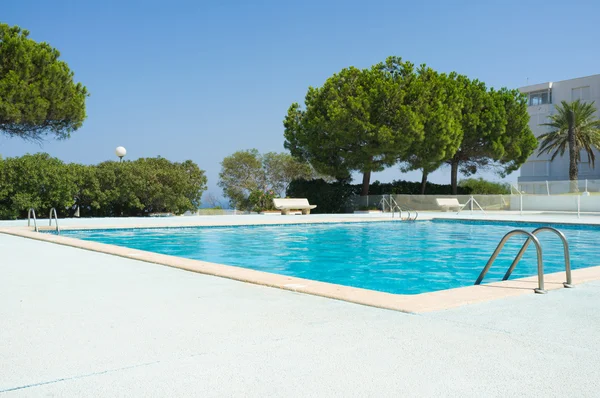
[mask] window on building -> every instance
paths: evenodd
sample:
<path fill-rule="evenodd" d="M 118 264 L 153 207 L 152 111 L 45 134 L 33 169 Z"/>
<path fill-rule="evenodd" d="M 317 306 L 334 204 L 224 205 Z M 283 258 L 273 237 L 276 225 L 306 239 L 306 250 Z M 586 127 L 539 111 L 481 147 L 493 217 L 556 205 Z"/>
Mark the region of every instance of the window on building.
<path fill-rule="evenodd" d="M 529 106 L 534 106 L 539 105 L 548 104 L 552 103 L 552 95 L 551 90 L 546 90 L 542 91 L 529 93 Z"/>
<path fill-rule="evenodd" d="M 533 171 L 532 164 L 529 162 L 525 162 L 525 163 L 521 165 L 520 174 L 522 176 L 526 176 L 528 177 L 533 175 Z"/>
<path fill-rule="evenodd" d="M 584 87 L 573 88 L 572 91 L 572 101 L 580 100 L 585 101 L 590 100 L 590 87 L 588 86 Z"/>
<path fill-rule="evenodd" d="M 523 166 L 528 165 L 524 168 L 529 176 L 538 177 L 547 177 L 550 173 L 550 162 L 546 160 L 533 160 L 528 162 Z"/>
<path fill-rule="evenodd" d="M 533 161 L 529 161 L 523 164 L 521 168 L 521 176 L 545 177 L 549 176 L 549 166 L 550 162 L 545 160 L 537 160 Z"/>

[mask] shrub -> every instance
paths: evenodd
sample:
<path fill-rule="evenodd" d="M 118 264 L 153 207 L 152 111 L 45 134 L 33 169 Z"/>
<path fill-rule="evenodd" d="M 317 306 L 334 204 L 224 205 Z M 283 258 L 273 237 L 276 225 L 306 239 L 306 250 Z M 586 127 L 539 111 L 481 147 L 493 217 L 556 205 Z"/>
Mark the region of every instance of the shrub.
<path fill-rule="evenodd" d="M 321 214 L 326 213 L 343 213 L 348 211 L 352 204 L 352 198 L 356 195 L 360 193 L 360 187 L 342 182 L 335 182 L 329 183 L 321 179 L 308 181 L 304 180 L 294 180 L 290 185 L 287 192 L 287 196 L 298 198 L 307 198 L 311 204 L 317 204 L 317 206 L 311 213 Z"/>
<path fill-rule="evenodd" d="M 371 195 L 405 194 L 408 195 L 421 195 L 421 182 L 413 182 L 401 180 L 395 180 L 390 183 L 383 183 L 376 181 L 370 186 L 369 193 Z M 437 184 L 427 182 L 426 187 L 426 194 L 431 195 L 452 195 L 451 185 Z M 458 187 L 458 194 L 466 195 L 471 193 L 471 189 L 468 187 Z"/>
<path fill-rule="evenodd" d="M 43 153 L 32 155 L 28 154 L 21 157 L 7 158 L 0 161 L 0 219 L 8 219 L 25 218 L 29 208 L 34 208 L 39 217 L 47 216 L 52 207 L 56 208 L 59 216 L 63 216 L 67 213 L 66 209 L 72 207 L 75 202 L 74 196 L 77 188 L 73 177 L 69 172 L 68 166 L 58 159 Z"/>
<path fill-rule="evenodd" d="M 223 189 L 224 196 L 229 199 L 230 206 L 238 209 L 255 211 L 268 210 L 262 203 L 257 209 L 256 204 L 262 200 L 260 191 L 272 191 L 278 195 L 284 196 L 291 181 L 301 178 L 313 178 L 314 172 L 307 163 L 300 162 L 287 153 L 278 153 L 270 152 L 262 155 L 255 149 L 250 150 L 238 151 L 229 156 L 225 157 L 221 163 L 221 168 L 218 185 Z M 250 194 L 254 194 L 253 203 L 250 199 Z"/>
<path fill-rule="evenodd" d="M 482 178 L 468 178 L 460 181 L 458 185 L 460 190 L 460 188 L 471 190 L 470 194 L 487 194 L 491 195 L 510 194 L 510 185 L 507 183 L 500 183 L 487 181 Z"/>
<path fill-rule="evenodd" d="M 378 207 L 373 205 L 369 206 L 360 206 L 359 205 L 358 210 L 363 211 L 382 210 Z"/>
<path fill-rule="evenodd" d="M 259 212 L 264 211 L 275 210 L 273 200 L 276 196 L 273 190 L 264 191 L 256 190 L 251 192 L 248 198 L 249 203 L 252 207 L 252 211 Z"/>
<path fill-rule="evenodd" d="M 55 207 L 60 217 L 73 216 L 78 205 L 82 217 L 148 216 L 153 213 L 170 213 L 181 214 L 189 210 L 195 211 L 199 207 L 202 193 L 206 188 L 206 175 L 196 164 L 190 161 L 179 163 L 160 158 L 142 158 L 134 161 L 120 162 L 104 162 L 98 165 L 65 164 L 61 161 L 46 154 L 38 154 L 0 160 L 0 219 L 11 219 L 26 217 L 28 208 L 33 207 L 39 216 L 46 216 L 51 208 Z"/>

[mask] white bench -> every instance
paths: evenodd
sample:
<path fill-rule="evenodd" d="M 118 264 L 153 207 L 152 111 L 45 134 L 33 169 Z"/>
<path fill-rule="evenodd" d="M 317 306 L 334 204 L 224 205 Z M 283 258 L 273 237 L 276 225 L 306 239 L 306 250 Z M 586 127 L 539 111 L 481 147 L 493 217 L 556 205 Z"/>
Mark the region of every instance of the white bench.
<path fill-rule="evenodd" d="M 457 198 L 436 198 L 436 202 L 439 207 L 440 207 L 442 211 L 446 212 L 450 209 L 455 209 L 456 211 L 460 211 L 467 204 L 460 204 Z"/>
<path fill-rule="evenodd" d="M 290 199 L 274 198 L 273 202 L 276 209 L 281 210 L 281 214 L 285 215 L 289 214 L 290 210 L 301 210 L 303 215 L 310 214 L 310 210 L 316 208 L 316 205 L 310 205 L 306 198 L 297 198 Z"/>

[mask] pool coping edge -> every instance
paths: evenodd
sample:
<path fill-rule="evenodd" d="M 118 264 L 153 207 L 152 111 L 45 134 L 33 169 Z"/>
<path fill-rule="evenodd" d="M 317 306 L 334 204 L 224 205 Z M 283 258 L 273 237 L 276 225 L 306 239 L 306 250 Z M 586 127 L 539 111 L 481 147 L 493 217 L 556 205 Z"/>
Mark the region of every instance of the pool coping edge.
<path fill-rule="evenodd" d="M 533 289 L 537 287 L 537 276 L 523 278 L 480 285 L 475 285 L 412 295 L 395 294 L 282 275 L 233 266 L 190 259 L 73 238 L 58 235 L 38 233 L 27 227 L 0 228 L 0 233 L 97 252 L 204 274 L 243 282 L 350 302 L 357 304 L 410 313 L 421 313 L 444 310 L 470 304 L 534 293 Z M 591 281 L 600 280 L 600 266 L 592 266 L 571 271 L 575 285 Z M 548 291 L 564 288 L 565 272 L 545 274 L 545 286 Z"/>

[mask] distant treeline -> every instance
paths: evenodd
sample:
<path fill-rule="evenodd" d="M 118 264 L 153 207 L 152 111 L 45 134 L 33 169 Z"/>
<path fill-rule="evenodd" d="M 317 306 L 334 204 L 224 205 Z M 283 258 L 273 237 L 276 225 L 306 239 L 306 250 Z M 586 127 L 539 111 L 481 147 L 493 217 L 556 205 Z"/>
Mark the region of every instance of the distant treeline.
<path fill-rule="evenodd" d="M 199 207 L 202 194 L 206 189 L 207 179 L 203 170 L 190 160 L 179 163 L 162 158 L 141 158 L 134 161 L 115 162 L 109 161 L 94 165 L 87 165 L 72 163 L 67 164 L 44 153 L 19 157 L 0 159 L 0 219 L 13 219 L 27 217 L 28 208 L 34 208 L 39 218 L 46 217 L 52 207 L 57 209 L 59 217 L 69 217 L 74 215 L 79 207 L 80 217 L 106 217 L 145 216 L 155 213 L 167 212 L 181 214 L 189 210 L 195 210 Z"/>

